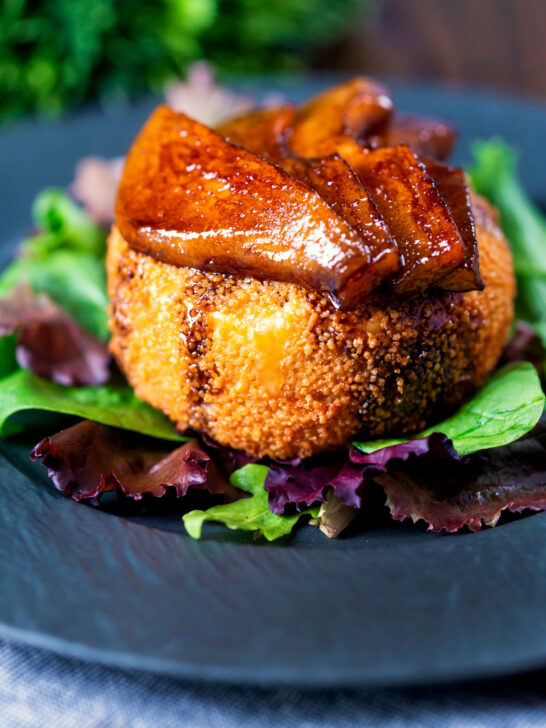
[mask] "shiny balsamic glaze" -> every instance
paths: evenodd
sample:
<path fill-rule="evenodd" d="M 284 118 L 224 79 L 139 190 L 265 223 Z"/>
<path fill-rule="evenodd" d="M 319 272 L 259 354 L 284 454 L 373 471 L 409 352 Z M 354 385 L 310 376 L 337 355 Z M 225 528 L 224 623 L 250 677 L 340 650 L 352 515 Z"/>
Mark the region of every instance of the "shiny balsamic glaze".
<path fill-rule="evenodd" d="M 394 106 L 385 88 L 369 79 L 357 78 L 321 94 L 297 109 L 290 105 L 260 111 L 226 122 L 216 132 L 182 114 L 161 106 L 144 126 L 128 157 L 118 195 L 116 222 L 130 246 L 164 262 L 222 274 L 251 276 L 264 280 L 293 282 L 311 290 L 329 294 L 339 306 L 349 308 L 387 282 L 398 295 L 409 296 L 434 288 L 450 291 L 480 290 L 484 287 L 479 274 L 478 251 L 468 187 L 463 172 L 438 161 L 450 152 L 456 132 L 441 122 L 393 113 Z"/>
<path fill-rule="evenodd" d="M 118 194 L 116 210 L 116 221 L 123 235 L 132 247 L 164 262 L 222 273 L 251 275 L 260 278 L 294 282 L 311 289 L 330 293 L 343 304 L 350 305 L 354 302 L 347 294 L 346 287 L 351 278 L 370 265 L 370 253 L 358 234 L 327 205 L 318 194 L 263 159 L 229 143 L 214 131 L 182 114 L 163 106 L 156 110 L 141 132 L 128 156 Z"/>
<path fill-rule="evenodd" d="M 380 285 L 383 280 L 400 270 L 400 257 L 398 249 L 374 203 L 367 192 L 360 183 L 348 163 L 340 155 L 335 154 L 324 158 L 310 159 L 291 157 L 278 160 L 279 164 L 295 178 L 302 181 L 317 192 L 330 205 L 334 211 L 354 229 L 367 247 L 370 257 L 369 266 L 352 279 L 349 285 L 355 287 L 356 291 L 352 298 L 358 298 L 358 291 L 363 295 L 369 293 Z"/>
<path fill-rule="evenodd" d="M 300 107 L 295 116 L 289 139 L 289 148 L 298 155 L 308 158 L 328 155 L 336 151 L 334 140 L 342 134 L 359 139 L 364 138 L 373 133 L 378 133 L 387 127 L 394 108 L 392 100 L 386 88 L 382 85 L 368 78 L 355 78 L 315 97 Z"/>
<path fill-rule="evenodd" d="M 465 257 L 464 243 L 447 205 L 421 163 L 406 144 L 370 150 L 360 146 L 351 139 L 347 139 L 341 144 L 340 153 L 350 163 L 358 178 L 366 188 L 384 219 L 403 257 L 403 268 L 393 279 L 394 289 L 401 294 L 408 295 L 441 285 L 441 280 L 463 262 Z"/>
<path fill-rule="evenodd" d="M 425 163 L 427 172 L 432 178 L 439 192 L 446 202 L 463 241 L 465 252 L 465 258 L 461 265 L 441 281 L 442 290 L 460 291 L 481 290 L 485 287 L 479 271 L 479 257 L 474 218 L 472 212 L 470 193 L 464 171 L 436 160 L 429 159 Z"/>
<path fill-rule="evenodd" d="M 287 138 L 293 125 L 295 110 L 293 105 L 288 105 L 269 109 L 258 111 L 226 122 L 217 128 L 218 133 L 229 141 L 240 146 L 269 160 L 275 160 L 288 154 Z"/>

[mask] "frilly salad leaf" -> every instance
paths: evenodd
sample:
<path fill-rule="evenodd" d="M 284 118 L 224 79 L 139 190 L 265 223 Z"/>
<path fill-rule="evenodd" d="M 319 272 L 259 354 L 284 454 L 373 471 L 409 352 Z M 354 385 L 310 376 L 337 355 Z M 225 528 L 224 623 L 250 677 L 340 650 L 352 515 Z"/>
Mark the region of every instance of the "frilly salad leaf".
<path fill-rule="evenodd" d="M 394 463 L 374 478 L 386 493 L 386 503 L 394 520 L 411 519 L 415 522 L 422 520 L 428 524 L 428 530 L 454 532 L 466 526 L 472 531 L 479 531 L 483 525 L 496 526 L 502 511 L 520 512 L 524 510 L 544 510 L 546 506 L 546 432 L 545 421 L 541 422 L 535 431 L 515 442 L 450 462 L 448 466 L 440 459 L 432 457 L 427 459 L 415 458 L 402 465 Z"/>
<path fill-rule="evenodd" d="M 7 267 L 0 278 L 0 296 L 6 295 L 21 282 L 28 283 L 35 294 L 45 293 L 90 333 L 102 340 L 108 340 L 106 280 L 104 260 L 106 233 L 104 229 L 97 225 L 61 190 L 46 190 L 39 195 L 34 206 L 34 215 L 37 226 L 36 234 L 26 239 L 21 246 L 19 257 Z"/>
<path fill-rule="evenodd" d="M 163 414 L 138 399 L 130 386 L 123 382 L 111 382 L 103 386 L 67 387 L 37 377 L 25 370 L 18 370 L 0 380 L 0 436 L 5 436 L 24 429 L 22 423 L 8 419 L 13 415 L 30 410 L 53 412 L 79 417 L 103 424 L 167 440 L 178 441 L 188 440 L 178 435 L 169 421 Z"/>
<path fill-rule="evenodd" d="M 64 385 L 101 385 L 107 382 L 110 376 L 110 368 L 111 356 L 105 343 L 92 336 L 47 296 L 43 294 L 35 295 L 27 284 L 21 282 L 6 296 L 0 299 L 0 334 L 3 336 L 15 334 L 15 348 L 16 360 L 21 368 L 26 369 L 37 375 Z"/>
<path fill-rule="evenodd" d="M 107 311 L 108 300 L 106 292 L 106 278 L 104 260 L 96 258 L 88 254 L 60 250 L 41 260 L 31 259 L 26 267 L 25 274 L 34 292 L 47 294 L 64 310 L 68 313 L 84 328 L 101 340 L 107 341 L 109 337 Z"/>
<path fill-rule="evenodd" d="M 536 370 L 529 362 L 508 365 L 494 374 L 485 385 L 471 400 L 466 403 L 451 417 L 411 438 L 397 438 L 354 443 L 355 447 L 367 453 L 418 438 L 424 438 L 435 432 L 443 433 L 451 440 L 459 455 L 466 455 L 480 450 L 502 446 L 517 440 L 535 426 L 543 412 L 545 399 Z"/>
<path fill-rule="evenodd" d="M 215 493 L 221 493 L 231 488 L 228 483 L 219 477 L 210 458 L 195 439 L 173 450 L 160 443 L 120 430 L 85 420 L 73 426 L 44 439 L 36 445 L 31 454 L 32 460 L 41 460 L 55 486 L 76 501 L 86 499 L 96 503 L 102 493 L 118 491 L 138 501 L 146 494 L 159 498 L 170 492 L 180 498 L 185 495 L 190 487 Z"/>
<path fill-rule="evenodd" d="M 320 464 L 311 464 L 305 461 L 290 463 L 274 462 L 269 468 L 265 482 L 265 488 L 269 495 L 269 506 L 274 513 L 283 514 L 287 505 L 295 505 L 299 509 L 303 506 L 309 506 L 317 502 L 326 502 L 325 490 L 340 468 L 340 458 L 334 454 L 329 456 L 329 462 Z"/>
<path fill-rule="evenodd" d="M 37 228 L 36 234 L 24 241 L 23 246 L 27 254 L 38 257 L 46 257 L 59 250 L 68 250 L 81 253 L 90 254 L 98 258 L 104 257 L 106 249 L 104 228 L 96 224 L 87 213 L 66 194 L 63 190 L 55 188 L 46 188 L 35 199 L 32 210 L 32 215 Z"/>
<path fill-rule="evenodd" d="M 368 520 L 379 514 L 380 501 L 378 496 L 382 488 L 388 509 L 395 520 L 425 521 L 430 531 L 457 531 L 465 527 L 475 532 L 484 526 L 495 526 L 503 511 L 544 510 L 546 506 L 546 417 L 533 430 L 515 442 L 462 457 L 457 454 L 451 442 L 445 435 L 434 433 L 425 438 L 387 447 L 368 454 L 352 449 L 347 460 L 326 491 L 326 502 L 321 505 L 317 519 L 313 522 L 330 538 L 339 535 L 359 511 L 366 512 Z M 292 485 L 291 498 L 298 499 L 297 481 Z M 301 490 L 305 495 L 305 482 Z"/>
<path fill-rule="evenodd" d="M 338 473 L 329 484 L 333 493 L 344 505 L 361 508 L 365 490 L 378 475 L 387 472 L 389 468 L 396 464 L 400 465 L 417 460 L 425 464 L 431 460 L 442 462 L 445 466 L 460 459 L 450 439 L 441 433 L 432 433 L 426 437 L 392 445 L 376 450 L 372 453 L 364 454 L 355 448 L 351 448 L 348 459 Z"/>
<path fill-rule="evenodd" d="M 232 503 L 210 507 L 207 511 L 197 510 L 191 511 L 183 517 L 184 526 L 191 537 L 197 539 L 201 537 L 203 522 L 208 521 L 216 521 L 224 523 L 230 529 L 260 532 L 268 541 L 272 541 L 290 533 L 300 518 L 304 515 L 318 516 L 318 509 L 309 509 L 293 515 L 276 515 L 270 509 L 268 503 L 268 492 L 263 488 L 268 469 L 266 465 L 248 464 L 233 473 L 230 479 L 232 485 L 252 495 L 250 498 L 244 498 Z"/>

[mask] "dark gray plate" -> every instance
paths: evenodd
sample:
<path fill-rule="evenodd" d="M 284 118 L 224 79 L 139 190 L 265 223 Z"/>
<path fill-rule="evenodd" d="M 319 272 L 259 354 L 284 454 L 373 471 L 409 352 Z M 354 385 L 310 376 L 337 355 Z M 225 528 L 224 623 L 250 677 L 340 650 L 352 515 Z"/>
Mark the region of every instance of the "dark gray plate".
<path fill-rule="evenodd" d="M 77 657 L 193 678 L 244 683 L 320 686 L 418 683 L 503 674 L 546 666 L 546 514 L 532 515 L 477 534 L 432 535 L 410 524 L 381 523 L 333 543 L 311 528 L 301 529 L 291 542 L 270 546 L 249 543 L 249 538 L 212 526 L 200 543 L 183 536 L 180 515 L 155 506 L 147 515 L 111 505 L 107 512 L 71 502 L 56 492 L 45 476 L 45 470 L 27 459 L 32 440 L 0 441 L 0 633 Z M 76 160 L 87 153 L 122 154 L 152 105 L 146 104 L 124 112 L 101 114 L 94 111 L 56 123 L 27 123 L 0 135 L 3 260 L 11 254 L 14 242 L 29 226 L 29 205 L 36 191 L 45 185 L 69 183 Z M 394 85 L 400 108 L 440 115 L 461 127 L 460 162 L 468 158 L 468 140 L 497 133 L 521 147 L 524 182 L 538 202 L 545 201 L 546 171 L 540 153 L 543 148 L 546 111 L 538 104 L 481 92 Z M 320 82 L 284 85 L 295 99 L 309 94 Z"/>

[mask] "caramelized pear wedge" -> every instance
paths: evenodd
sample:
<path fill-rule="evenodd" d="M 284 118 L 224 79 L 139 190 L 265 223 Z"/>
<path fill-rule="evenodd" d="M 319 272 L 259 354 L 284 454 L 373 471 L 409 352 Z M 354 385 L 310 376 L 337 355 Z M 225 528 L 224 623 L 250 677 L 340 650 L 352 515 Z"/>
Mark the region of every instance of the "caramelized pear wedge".
<path fill-rule="evenodd" d="M 450 155 L 457 137 L 456 130 L 443 122 L 418 116 L 406 114 L 397 114 L 391 120 L 383 134 L 371 137 L 369 141 L 370 146 L 394 146 L 400 144 L 405 144 L 419 157 L 426 157 L 439 160 L 444 160 Z"/>
<path fill-rule="evenodd" d="M 402 295 L 412 295 L 432 287 L 436 287 L 440 280 L 463 263 L 465 254 L 464 243 L 446 204 L 424 167 L 409 148 L 404 145 L 374 149 L 366 149 L 350 138 L 346 138 L 338 145 L 339 153 L 352 167 L 361 183 L 365 186 L 383 218 L 397 245 L 402 258 L 402 269 L 392 280 L 395 291 Z"/>
<path fill-rule="evenodd" d="M 358 139 L 382 132 L 388 123 L 393 110 L 393 103 L 386 88 L 381 84 L 366 78 L 358 77 L 316 96 L 299 108 L 294 118 L 292 133 L 289 138 L 289 147 L 294 154 L 309 158 L 326 156 L 335 152 L 337 137 L 346 135 Z"/>
<path fill-rule="evenodd" d="M 226 141 L 214 131 L 182 114 L 163 106 L 155 111 L 140 133 L 128 155 L 118 193 L 116 220 L 122 235 L 133 248 L 168 263 L 220 273 L 250 275 L 258 278 L 292 282 L 310 289 L 328 292 L 342 305 L 351 307 L 363 293 L 363 271 L 370 269 L 370 250 L 356 232 L 315 192 L 276 166 Z"/>
<path fill-rule="evenodd" d="M 287 136 L 292 124 L 295 112 L 294 106 L 289 105 L 254 112 L 250 114 L 227 121 L 217 128 L 218 133 L 229 141 L 265 158 L 274 161 L 287 154 Z"/>
<path fill-rule="evenodd" d="M 465 250 L 465 257 L 463 263 L 455 270 L 442 279 L 439 285 L 441 289 L 461 292 L 475 290 L 483 290 L 484 284 L 479 273 L 479 262 L 478 247 L 469 189 L 464 171 L 459 168 L 455 168 L 438 161 L 428 160 L 424 163 L 428 173 L 434 181 L 438 190 L 446 202 L 463 241 Z"/>
<path fill-rule="evenodd" d="M 347 162 L 335 153 L 328 157 L 309 160 L 297 157 L 281 159 L 278 163 L 293 177 L 300 180 L 313 189 L 331 206 L 333 210 L 355 230 L 369 250 L 370 262 L 368 269 L 363 269 L 361 279 L 353 277 L 352 283 L 361 290 L 362 294 L 371 292 L 386 278 L 391 276 L 400 269 L 400 258 L 397 247 L 375 205 Z"/>

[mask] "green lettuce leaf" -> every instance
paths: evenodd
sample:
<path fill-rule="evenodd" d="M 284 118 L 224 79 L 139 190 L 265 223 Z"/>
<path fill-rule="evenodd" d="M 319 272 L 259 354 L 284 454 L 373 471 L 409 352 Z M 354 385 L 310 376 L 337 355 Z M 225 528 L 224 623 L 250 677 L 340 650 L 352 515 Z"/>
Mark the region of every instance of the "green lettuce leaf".
<path fill-rule="evenodd" d="M 18 368 L 15 355 L 15 342 L 16 338 L 14 334 L 9 336 L 0 337 L 0 379 Z"/>
<path fill-rule="evenodd" d="M 64 251 L 58 251 L 41 260 L 29 259 L 25 273 L 34 293 L 45 293 L 76 320 L 82 327 L 101 340 L 106 342 L 109 338 L 107 308 L 106 277 L 104 260 L 96 258 L 88 253 Z"/>
<path fill-rule="evenodd" d="M 35 257 L 47 257 L 53 252 L 60 250 L 68 250 L 92 255 L 98 258 L 103 258 L 106 251 L 105 231 L 103 227 L 94 222 L 83 208 L 73 201 L 63 190 L 55 188 L 46 188 L 39 193 L 33 204 L 32 215 L 38 231 L 22 243 L 26 253 Z"/>
<path fill-rule="evenodd" d="M 176 433 L 172 424 L 164 415 L 136 397 L 131 387 L 122 382 L 93 387 L 65 387 L 44 379 L 39 378 L 27 371 L 19 369 L 0 380 L 0 436 L 6 436 L 22 430 L 24 426 L 18 422 L 8 419 L 13 415 L 30 410 L 52 412 L 79 417 L 115 427 L 140 433 L 167 440 L 180 441 L 188 440 Z"/>
<path fill-rule="evenodd" d="M 470 174 L 474 186 L 478 192 L 488 198 L 499 209 L 501 226 L 510 244 L 513 255 L 518 287 L 516 310 L 518 317 L 532 324 L 541 338 L 546 344 L 546 219 L 528 197 L 518 179 L 516 169 L 516 154 L 512 149 L 497 139 L 486 142 L 476 142 L 473 147 L 475 162 Z"/>
<path fill-rule="evenodd" d="M 35 294 L 46 294 L 75 319 L 82 327 L 101 340 L 107 341 L 109 337 L 107 311 L 106 278 L 104 261 L 85 253 L 75 253 L 68 251 L 57 251 L 42 259 L 23 257 L 16 260 L 7 267 L 0 278 L 0 297 L 5 296 L 22 281 L 28 282 Z"/>
<path fill-rule="evenodd" d="M 290 533 L 302 515 L 317 516 L 318 508 L 308 509 L 293 515 L 275 515 L 270 509 L 268 503 L 268 494 L 264 487 L 264 483 L 268 470 L 268 466 L 253 464 L 249 464 L 234 472 L 230 479 L 231 484 L 244 491 L 251 494 L 251 498 L 245 498 L 232 503 L 214 506 L 205 511 L 195 510 L 184 515 L 183 520 L 186 530 L 191 537 L 197 539 L 201 537 L 202 528 L 204 521 L 218 521 L 223 523 L 232 530 L 259 531 L 268 541 L 272 541 Z"/>
<path fill-rule="evenodd" d="M 16 335 L 0 336 L 0 379 L 6 376 L 19 368 L 16 359 Z M 16 260 L 9 265 L 2 273 L 0 277 L 0 298 L 8 294 L 25 277 L 20 273 L 24 266 L 20 260 Z"/>
<path fill-rule="evenodd" d="M 0 277 L 0 296 L 6 295 L 22 281 L 28 282 L 35 293 L 45 293 L 92 334 L 103 340 L 108 340 L 106 280 L 105 266 L 106 232 L 61 190 L 49 189 L 39 194 L 34 204 L 33 215 L 37 228 L 36 233 L 22 243 L 19 257 L 6 268 Z M 0 337 L 0 436 L 6 436 L 25 428 L 22 422 L 33 422 L 29 416 L 20 416 L 26 410 L 51 412 L 80 417 L 101 423 L 169 440 L 186 440 L 175 433 L 172 425 L 163 414 L 137 399 L 132 389 L 123 380 L 98 387 L 64 387 L 37 377 L 18 368 L 15 358 L 15 337 Z"/>
<path fill-rule="evenodd" d="M 352 443 L 367 454 L 385 447 L 425 437 L 435 432 L 443 433 L 451 439 L 459 455 L 467 455 L 484 449 L 498 447 L 508 444 L 520 438 L 535 426 L 543 412 L 545 399 L 536 370 L 529 362 L 508 365 L 494 374 L 483 387 L 450 418 L 416 435 L 407 436 L 403 438 L 389 439 Z"/>
<path fill-rule="evenodd" d="M 0 276 L 0 297 L 3 297 L 10 293 L 11 290 L 16 287 L 19 282 L 25 278 L 25 271 L 27 266 L 27 262 L 19 258 L 10 263 L 2 272 Z"/>
<path fill-rule="evenodd" d="M 7 267 L 0 278 L 0 296 L 6 295 L 20 282 L 27 281 L 35 293 L 45 293 L 92 334 L 105 342 L 108 338 L 105 260 L 106 231 L 98 225 L 62 191 L 51 189 L 42 191 L 35 201 L 33 213 L 38 231 L 22 243 L 19 257 Z"/>

